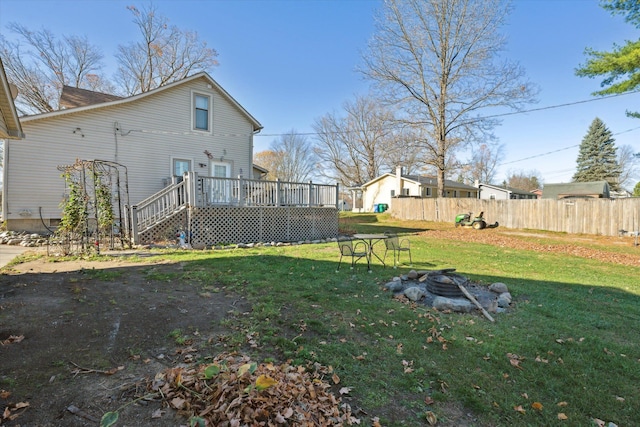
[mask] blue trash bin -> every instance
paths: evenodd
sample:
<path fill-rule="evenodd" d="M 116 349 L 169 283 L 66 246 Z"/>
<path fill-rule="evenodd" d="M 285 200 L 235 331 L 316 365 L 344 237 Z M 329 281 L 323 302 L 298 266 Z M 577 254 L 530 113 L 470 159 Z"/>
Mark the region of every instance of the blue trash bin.
<path fill-rule="evenodd" d="M 375 212 L 375 213 L 379 212 L 379 204 L 374 204 L 373 207 L 373 212 Z"/>

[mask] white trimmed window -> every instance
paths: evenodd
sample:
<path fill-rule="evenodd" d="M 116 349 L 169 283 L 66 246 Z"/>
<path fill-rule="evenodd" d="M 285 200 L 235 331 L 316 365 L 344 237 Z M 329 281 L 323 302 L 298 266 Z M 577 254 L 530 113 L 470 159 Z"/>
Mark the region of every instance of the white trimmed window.
<path fill-rule="evenodd" d="M 173 175 L 178 177 L 182 177 L 184 173 L 190 171 L 191 169 L 191 161 L 187 159 L 184 159 L 174 158 L 172 162 L 173 164 Z"/>
<path fill-rule="evenodd" d="M 210 126 L 211 110 L 211 98 L 210 96 L 198 93 L 193 93 L 193 128 L 194 130 L 210 132 L 211 130 Z"/>

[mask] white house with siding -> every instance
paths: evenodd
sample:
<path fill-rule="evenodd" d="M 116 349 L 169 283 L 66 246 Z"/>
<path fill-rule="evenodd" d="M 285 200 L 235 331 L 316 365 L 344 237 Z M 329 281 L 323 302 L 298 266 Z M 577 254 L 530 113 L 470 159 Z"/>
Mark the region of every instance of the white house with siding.
<path fill-rule="evenodd" d="M 385 204 L 390 206 L 394 198 L 401 197 L 411 197 L 426 198 L 437 197 L 437 179 L 434 177 L 402 174 L 402 167 L 396 167 L 396 174 L 388 173 L 379 176 L 357 188 L 358 189 L 351 189 L 362 193 L 362 203 L 360 208 L 354 207 L 354 209 L 363 212 L 373 212 L 375 205 Z M 446 197 L 457 198 L 478 198 L 478 188 L 450 180 L 445 180 L 445 187 Z"/>
<path fill-rule="evenodd" d="M 151 91 L 130 97 L 19 118 L 26 138 L 19 140 L 5 141 L 3 172 L 3 217 L 9 230 L 43 231 L 48 227 L 56 227 L 61 217 L 61 203 L 69 193 L 58 167 L 73 164 L 77 160 L 100 160 L 121 165 L 127 170 L 129 202 L 134 205 L 162 189 L 175 176 L 182 176 L 185 171 L 193 171 L 200 175 L 230 177 L 241 175 L 250 178 L 253 174 L 253 136 L 262 129 L 262 125 L 213 79 L 206 73 L 200 73 Z"/>
<path fill-rule="evenodd" d="M 487 184 L 476 182 L 475 185 L 479 191 L 479 198 L 485 200 L 499 200 L 522 199 L 537 199 L 537 194 L 531 192 L 510 187 Z"/>

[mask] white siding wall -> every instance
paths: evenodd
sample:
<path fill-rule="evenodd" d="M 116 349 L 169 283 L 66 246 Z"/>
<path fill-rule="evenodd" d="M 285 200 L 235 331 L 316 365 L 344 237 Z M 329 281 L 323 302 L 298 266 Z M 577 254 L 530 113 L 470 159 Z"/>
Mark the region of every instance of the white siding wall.
<path fill-rule="evenodd" d="M 505 200 L 509 199 L 507 190 L 498 189 L 485 186 L 481 186 L 480 195 L 480 199 L 484 199 L 488 200 L 492 199 L 497 200 Z"/>
<path fill-rule="evenodd" d="M 57 166 L 74 164 L 76 159 L 114 161 L 127 167 L 130 203 L 135 204 L 161 189 L 164 179 L 172 175 L 171 158 L 191 159 L 194 172 L 207 175 L 209 161 L 219 161 L 225 150 L 224 161 L 231 165 L 231 176 L 237 176 L 241 167 L 245 176 L 250 176 L 252 161 L 252 124 L 247 117 L 221 94 L 210 88 L 206 79 L 202 78 L 179 85 L 129 103 L 22 123 L 26 139 L 10 142 L 6 189 L 8 208 L 4 219 L 22 219 L 18 212 L 29 209 L 37 220 L 40 207 L 45 218 L 60 218 L 60 205 L 66 188 Z M 212 133 L 192 132 L 192 94 L 193 90 L 211 95 L 213 106 Z M 209 151 L 215 159 L 209 160 L 204 151 Z M 121 132 L 113 131 L 117 121 Z M 79 127 L 84 137 L 78 132 L 72 132 Z M 207 167 L 199 167 L 201 162 Z"/>
<path fill-rule="evenodd" d="M 391 190 L 395 190 L 395 195 L 398 196 L 401 190 L 397 188 L 397 177 L 389 174 L 372 183 L 366 187 L 363 196 L 363 210 L 366 212 L 373 212 L 375 204 L 384 204 L 391 205 Z M 419 195 L 418 185 L 414 181 L 409 181 L 402 179 L 402 187 L 409 190 L 409 194 L 415 196 Z"/>

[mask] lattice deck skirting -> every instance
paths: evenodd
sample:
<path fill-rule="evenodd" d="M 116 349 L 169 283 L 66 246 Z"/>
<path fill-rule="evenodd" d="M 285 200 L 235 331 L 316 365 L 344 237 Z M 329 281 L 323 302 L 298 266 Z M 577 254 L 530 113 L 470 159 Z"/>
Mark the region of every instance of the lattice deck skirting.
<path fill-rule="evenodd" d="M 338 212 L 337 208 L 319 207 L 246 207 L 222 206 L 220 207 L 192 208 L 182 211 L 162 222 L 153 228 L 140 234 L 140 243 L 146 244 L 160 241 L 175 240 L 177 230 L 183 230 L 189 234 L 193 245 L 206 245 L 263 242 L 288 242 L 331 238 L 338 236 Z"/>

